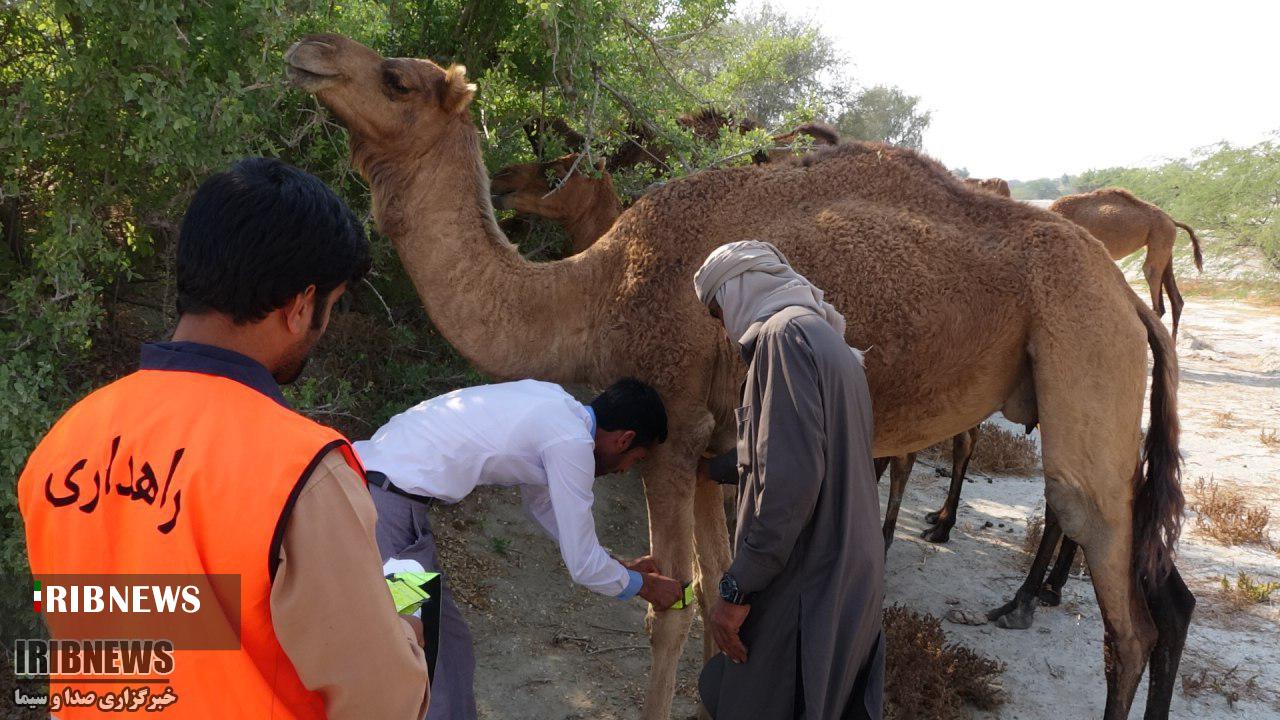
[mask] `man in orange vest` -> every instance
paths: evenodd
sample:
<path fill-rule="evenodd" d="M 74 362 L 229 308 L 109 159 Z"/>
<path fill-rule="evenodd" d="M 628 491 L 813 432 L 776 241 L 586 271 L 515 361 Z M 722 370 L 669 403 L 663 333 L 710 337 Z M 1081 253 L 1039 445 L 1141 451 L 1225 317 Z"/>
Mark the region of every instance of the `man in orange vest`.
<path fill-rule="evenodd" d="M 427 669 L 419 628 L 397 615 L 383 573 L 374 533 L 376 516 L 359 463 L 344 436 L 289 410 L 279 386 L 294 381 L 326 327 L 334 302 L 369 270 L 369 247 L 360 224 L 341 200 L 316 178 L 277 160 L 247 159 L 201 184 L 184 217 L 177 253 L 178 324 L 171 341 L 143 346 L 139 370 L 87 396 L 62 417 L 34 451 L 17 484 L 32 575 L 177 573 L 240 576 L 240 597 L 205 596 L 204 604 L 238 602 L 240 647 L 236 650 L 175 650 L 167 687 L 178 699 L 165 709 L 167 718 L 421 718 L 427 708 Z M 64 708 L 61 718 L 94 713 L 90 708 Z"/>

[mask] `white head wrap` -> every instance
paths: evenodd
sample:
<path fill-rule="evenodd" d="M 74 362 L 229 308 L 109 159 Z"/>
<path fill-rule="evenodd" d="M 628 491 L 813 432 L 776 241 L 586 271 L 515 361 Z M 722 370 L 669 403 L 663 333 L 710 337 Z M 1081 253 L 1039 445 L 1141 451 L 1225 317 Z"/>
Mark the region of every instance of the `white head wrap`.
<path fill-rule="evenodd" d="M 783 254 L 772 244 L 760 241 L 739 241 L 720 246 L 711 252 L 695 275 L 694 287 L 700 301 L 709 306 L 714 299 L 719 305 L 727 332 L 743 347 L 748 347 L 755 339 L 754 325 L 787 307 L 798 306 L 809 308 L 821 316 L 843 338 L 845 329 L 845 318 L 830 304 L 823 300 L 824 293 L 792 268 Z M 862 363 L 862 353 L 851 348 L 858 361 Z"/>

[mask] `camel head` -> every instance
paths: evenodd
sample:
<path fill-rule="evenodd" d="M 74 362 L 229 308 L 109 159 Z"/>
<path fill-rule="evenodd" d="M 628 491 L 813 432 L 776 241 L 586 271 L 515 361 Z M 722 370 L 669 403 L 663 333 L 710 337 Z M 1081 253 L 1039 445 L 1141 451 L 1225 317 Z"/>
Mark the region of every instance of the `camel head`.
<path fill-rule="evenodd" d="M 431 147 L 451 124 L 460 119 L 469 122 L 466 112 L 476 87 L 467 81 L 465 67 L 459 65 L 443 68 L 427 60 L 383 57 L 364 45 L 336 34 L 313 34 L 295 43 L 285 54 L 288 77 L 294 85 L 315 95 L 348 129 L 354 154 L 359 163 L 362 151 L 402 154 Z"/>
<path fill-rule="evenodd" d="M 510 165 L 496 172 L 491 180 L 490 189 L 495 207 L 538 216 L 562 222 L 571 219 L 596 202 L 604 192 L 613 197 L 615 191 L 602 159 L 596 163 L 597 178 L 587 174 L 587 160 L 574 152 L 551 161 Z"/>

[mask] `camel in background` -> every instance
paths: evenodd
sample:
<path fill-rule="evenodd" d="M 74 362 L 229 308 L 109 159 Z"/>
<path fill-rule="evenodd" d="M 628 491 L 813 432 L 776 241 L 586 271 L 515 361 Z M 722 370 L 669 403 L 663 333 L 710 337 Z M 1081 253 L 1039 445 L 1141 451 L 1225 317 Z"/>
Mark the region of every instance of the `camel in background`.
<path fill-rule="evenodd" d="M 1160 208 L 1136 197 L 1126 189 L 1110 186 L 1088 193 L 1063 196 L 1053 202 L 1049 209 L 1084 228 L 1104 245 L 1113 260 L 1119 260 L 1146 246 L 1147 252 L 1142 271 L 1150 289 L 1152 307 L 1161 318 L 1165 313 L 1162 291 L 1168 295 L 1172 310 L 1173 334 L 1176 338 L 1184 302 L 1176 284 L 1173 269 L 1173 252 L 1178 227 L 1186 230 L 1191 238 L 1196 268 L 1203 271 L 1203 259 L 1198 239 L 1192 227 L 1174 220 Z"/>
<path fill-rule="evenodd" d="M 1009 185 L 1004 179 L 998 178 L 976 179 L 978 178 L 964 178 L 963 183 L 988 191 L 1004 197 L 1011 197 L 1011 193 Z"/>
<path fill-rule="evenodd" d="M 566 256 L 577 254 L 585 250 L 607 231 L 624 209 L 604 160 L 599 161 L 594 176 L 579 166 L 585 162 L 580 154 L 572 153 L 550 161 L 509 165 L 496 172 L 491 179 L 490 190 L 495 207 L 544 218 L 561 224 L 570 238 L 570 247 Z"/>
<path fill-rule="evenodd" d="M 638 155 L 631 145 L 642 147 L 630 139 L 614 154 L 598 160 L 593 168 L 585 166 L 585 157 L 578 153 L 570 153 L 553 160 L 509 165 L 496 172 L 491 179 L 491 194 L 496 208 L 549 219 L 562 225 L 570 239 L 569 256 L 582 252 L 606 232 L 624 209 L 613 182 L 611 170 L 640 162 L 649 157 L 649 149 Z M 773 136 L 776 147 L 755 161 L 770 161 L 792 156 L 792 145 L 802 136 L 810 137 L 815 147 L 839 144 L 838 134 L 829 126 L 817 122 L 803 124 L 784 134 Z M 702 138 L 715 127 L 714 121 L 728 123 L 723 114 L 704 109 L 698 116 L 697 126 L 688 114 L 680 121 Z M 571 146 L 581 146 L 586 139 L 558 118 L 547 123 L 547 128 L 559 134 Z M 527 130 L 536 155 L 542 147 L 537 133 Z"/>
<path fill-rule="evenodd" d="M 1145 667 L 1151 665 L 1146 717 L 1166 718 L 1194 601 L 1176 569 L 1172 553 L 1183 515 L 1178 450 L 1177 369 L 1171 338 L 1152 310 L 1139 300 L 1103 249 L 1079 227 L 1052 213 L 964 187 L 942 165 L 911 150 L 852 142 L 790 162 L 710 170 L 674 181 L 639 200 L 587 251 L 558 262 L 530 263 L 499 233 L 470 104 L 475 89 L 459 65 L 445 69 L 427 60 L 389 59 L 340 35 L 311 35 L 294 45 L 285 56 L 292 82 L 316 95 L 347 127 L 354 166 L 370 184 L 376 225 L 390 238 L 433 322 L 452 345 L 488 376 L 601 385 L 627 374 L 657 386 L 667 404 L 671 437 L 643 466 L 653 556 L 664 575 L 697 581 L 702 598 L 710 598 L 730 556 L 719 489 L 695 481 L 696 461 L 705 450 L 725 451 L 735 442 L 734 414 L 745 366 L 691 290 L 693 273 L 713 247 L 748 237 L 769 237 L 846 317 L 848 344 L 871 348 L 865 367 L 874 402 L 876 456 L 903 455 L 970 428 L 998 408 L 1014 421 L 1041 423 L 1047 496 L 1055 530 L 1077 540 L 1086 553 L 1106 630 L 1107 720 L 1127 718 Z M 692 621 L 689 612 L 665 611 L 649 615 L 652 661 L 643 717 L 669 718 L 679 654 Z M 1141 435 L 1149 347 L 1154 357 L 1149 431 Z"/>

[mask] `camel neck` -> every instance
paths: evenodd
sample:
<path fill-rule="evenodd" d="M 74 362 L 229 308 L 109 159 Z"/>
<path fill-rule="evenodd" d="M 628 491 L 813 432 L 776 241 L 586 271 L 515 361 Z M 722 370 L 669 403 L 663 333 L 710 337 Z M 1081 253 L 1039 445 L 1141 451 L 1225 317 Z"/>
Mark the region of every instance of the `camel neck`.
<path fill-rule="evenodd" d="M 371 185 L 378 225 L 393 243 L 431 319 L 446 339 L 480 370 L 499 379 L 534 378 L 558 382 L 583 382 L 593 364 L 593 340 L 609 282 L 605 253 L 594 252 L 551 263 L 529 263 L 498 229 L 490 200 L 488 182 L 473 125 L 460 117 L 427 152 L 408 162 L 404 153 L 381 161 L 370 157 L 363 168 Z"/>
<path fill-rule="evenodd" d="M 573 253 L 580 253 L 590 247 L 608 231 L 623 210 L 610 183 L 592 198 L 591 202 L 587 203 L 572 221 L 565 224 L 570 231 Z"/>

